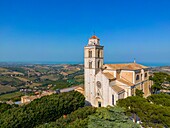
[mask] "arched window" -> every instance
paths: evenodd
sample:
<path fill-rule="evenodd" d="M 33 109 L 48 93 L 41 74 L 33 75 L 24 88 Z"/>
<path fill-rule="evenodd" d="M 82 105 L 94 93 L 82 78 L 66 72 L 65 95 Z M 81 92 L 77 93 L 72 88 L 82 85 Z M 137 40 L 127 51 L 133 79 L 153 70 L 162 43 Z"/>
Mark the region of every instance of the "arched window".
<path fill-rule="evenodd" d="M 92 57 L 92 51 L 89 51 L 89 57 Z"/>
<path fill-rule="evenodd" d="M 139 80 L 139 75 L 137 75 L 136 78 L 136 80 Z"/>
<path fill-rule="evenodd" d="M 89 62 L 89 68 L 92 68 L 92 62 Z"/>
<path fill-rule="evenodd" d="M 103 50 L 100 50 L 100 57 L 103 57 Z"/>
<path fill-rule="evenodd" d="M 98 62 L 98 68 L 100 68 L 100 59 Z"/>
<path fill-rule="evenodd" d="M 100 57 L 100 50 L 98 50 L 98 57 Z"/>

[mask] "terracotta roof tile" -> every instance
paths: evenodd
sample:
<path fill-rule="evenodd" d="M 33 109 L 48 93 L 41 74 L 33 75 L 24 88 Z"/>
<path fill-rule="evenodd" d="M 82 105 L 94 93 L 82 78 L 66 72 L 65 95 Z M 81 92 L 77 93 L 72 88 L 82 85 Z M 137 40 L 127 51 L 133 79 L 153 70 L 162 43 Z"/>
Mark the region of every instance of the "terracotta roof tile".
<path fill-rule="evenodd" d="M 128 81 L 121 78 L 116 80 L 127 85 L 131 86 L 135 85 L 134 84 Z"/>
<path fill-rule="evenodd" d="M 94 35 L 89 39 L 100 39 L 95 35 Z"/>
<path fill-rule="evenodd" d="M 107 72 L 104 72 L 106 73 L 102 73 L 110 80 L 115 79 L 113 75 L 111 73 Z"/>
<path fill-rule="evenodd" d="M 118 69 L 131 70 L 135 70 L 144 69 L 148 68 L 148 67 L 135 63 L 126 63 L 122 64 L 106 64 L 103 66 L 104 68 L 107 67 L 109 69 L 117 70 Z"/>
<path fill-rule="evenodd" d="M 121 92 L 126 91 L 120 87 L 116 85 L 113 85 L 112 88 L 114 91 L 118 93 Z"/>

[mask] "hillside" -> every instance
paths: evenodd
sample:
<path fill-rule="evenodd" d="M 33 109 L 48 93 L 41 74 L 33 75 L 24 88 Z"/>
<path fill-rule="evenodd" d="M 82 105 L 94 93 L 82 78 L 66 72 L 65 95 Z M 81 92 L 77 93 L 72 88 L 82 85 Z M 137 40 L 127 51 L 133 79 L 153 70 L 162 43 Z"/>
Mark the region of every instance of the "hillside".
<path fill-rule="evenodd" d="M 163 66 L 159 67 L 153 67 L 150 69 L 152 73 L 153 72 L 162 72 L 170 74 L 170 66 Z"/>
<path fill-rule="evenodd" d="M 83 70 L 83 65 L 79 64 L 70 65 L 68 64 L 47 65 L 35 64 L 8 64 L 1 63 L 0 66 L 0 99 L 9 99 L 7 98 L 1 98 L 1 96 L 8 93 L 12 93 L 11 94 L 19 91 L 24 94 L 22 95 L 28 94 L 29 96 L 29 94 L 33 95 L 34 93 L 41 92 L 45 90 L 53 90 L 60 89 L 83 84 L 84 79 Z"/>

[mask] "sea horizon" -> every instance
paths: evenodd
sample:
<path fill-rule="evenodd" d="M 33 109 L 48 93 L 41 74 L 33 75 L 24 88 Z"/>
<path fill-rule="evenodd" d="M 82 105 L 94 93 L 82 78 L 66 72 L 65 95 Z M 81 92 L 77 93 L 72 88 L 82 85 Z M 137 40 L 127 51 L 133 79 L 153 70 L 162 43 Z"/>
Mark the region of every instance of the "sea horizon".
<path fill-rule="evenodd" d="M 84 64 L 84 62 L 82 61 L 0 61 L 0 65 L 4 65 L 7 64 L 11 65 L 16 64 L 23 64 L 21 65 L 33 64 L 48 65 L 63 64 Z M 170 66 L 170 62 L 136 62 L 136 63 L 151 67 L 167 66 Z M 106 61 L 105 65 L 106 64 L 111 64 L 126 63 L 133 63 L 131 62 L 114 62 Z"/>

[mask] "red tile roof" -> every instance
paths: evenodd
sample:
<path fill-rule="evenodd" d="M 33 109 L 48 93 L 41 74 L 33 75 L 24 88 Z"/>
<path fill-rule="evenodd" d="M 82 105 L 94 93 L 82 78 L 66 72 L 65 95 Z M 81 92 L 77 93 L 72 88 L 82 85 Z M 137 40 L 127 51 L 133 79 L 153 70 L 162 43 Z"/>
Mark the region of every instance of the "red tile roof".
<path fill-rule="evenodd" d="M 112 88 L 114 91 L 118 93 L 121 92 L 126 91 L 120 87 L 116 85 L 113 85 Z"/>
<path fill-rule="evenodd" d="M 117 79 L 117 81 L 118 81 L 125 84 L 129 86 L 133 86 L 134 84 L 128 81 L 121 78 Z"/>
<path fill-rule="evenodd" d="M 94 35 L 89 39 L 100 39 L 95 35 Z"/>
<path fill-rule="evenodd" d="M 106 67 L 109 69 L 118 70 L 116 69 L 121 69 L 124 70 L 122 69 L 127 70 L 135 70 L 144 69 L 148 68 L 148 67 L 135 63 L 125 63 L 123 64 L 107 64 L 103 65 L 104 69 Z"/>
<path fill-rule="evenodd" d="M 104 72 L 106 73 L 102 73 L 110 80 L 111 80 L 115 79 L 113 75 L 114 74 L 112 74 L 108 72 Z"/>

